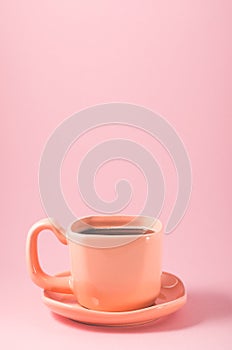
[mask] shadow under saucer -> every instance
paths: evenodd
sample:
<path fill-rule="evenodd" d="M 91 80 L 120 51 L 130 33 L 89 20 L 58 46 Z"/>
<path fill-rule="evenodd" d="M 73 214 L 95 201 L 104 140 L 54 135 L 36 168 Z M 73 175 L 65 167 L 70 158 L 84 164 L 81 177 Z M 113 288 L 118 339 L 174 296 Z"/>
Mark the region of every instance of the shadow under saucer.
<path fill-rule="evenodd" d="M 217 321 L 223 318 L 227 318 L 232 317 L 232 298 L 224 294 L 205 290 L 201 291 L 190 291 L 188 293 L 188 300 L 185 306 L 180 310 L 174 314 L 152 321 L 142 325 L 138 325 L 119 327 L 98 326 L 90 325 L 71 320 L 59 315 L 52 313 L 54 319 L 66 325 L 89 332 L 116 333 L 137 333 L 160 332 L 174 331 L 192 327 L 196 325 L 204 322 Z"/>

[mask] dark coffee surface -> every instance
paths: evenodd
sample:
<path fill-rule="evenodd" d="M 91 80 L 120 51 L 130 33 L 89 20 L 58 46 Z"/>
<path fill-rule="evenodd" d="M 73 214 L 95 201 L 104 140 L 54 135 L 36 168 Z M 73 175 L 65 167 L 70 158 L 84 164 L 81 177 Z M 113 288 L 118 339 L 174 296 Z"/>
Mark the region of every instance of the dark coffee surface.
<path fill-rule="evenodd" d="M 90 234 L 97 235 L 95 234 L 104 235 L 141 235 L 150 233 L 154 233 L 153 232 L 152 230 L 140 227 L 136 228 L 136 227 L 131 228 L 127 227 L 120 227 L 122 228 L 114 227 L 111 227 L 107 228 L 89 228 L 84 230 L 78 233 L 92 235 Z"/>

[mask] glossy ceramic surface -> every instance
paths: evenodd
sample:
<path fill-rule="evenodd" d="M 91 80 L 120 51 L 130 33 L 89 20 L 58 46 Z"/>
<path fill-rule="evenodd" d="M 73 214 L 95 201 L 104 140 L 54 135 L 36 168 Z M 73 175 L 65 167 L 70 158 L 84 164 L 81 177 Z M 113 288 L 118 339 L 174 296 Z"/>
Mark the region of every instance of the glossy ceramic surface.
<path fill-rule="evenodd" d="M 51 224 L 50 219 L 44 219 L 33 226 L 29 232 L 27 244 L 27 257 L 29 272 L 33 281 L 44 289 L 57 292 L 74 294 L 80 304 L 92 310 L 109 311 L 128 311 L 152 305 L 155 299 L 159 295 L 161 283 L 162 237 L 162 224 L 153 218 L 140 216 L 93 216 L 80 219 L 71 225 L 66 233 L 59 227 Z M 51 230 L 62 243 L 69 245 L 70 265 L 70 276 L 55 277 L 47 275 L 42 269 L 39 263 L 37 247 L 37 239 L 40 232 L 46 229 Z M 86 234 L 85 230 L 93 227 L 101 231 L 96 234 Z M 118 234 L 112 233 L 112 229 L 124 233 Z M 138 232 L 139 227 L 142 234 L 132 232 Z"/>
<path fill-rule="evenodd" d="M 113 312 L 97 311 L 89 309 L 83 307 L 77 302 L 75 297 L 71 294 L 58 293 L 45 290 L 43 294 L 43 302 L 49 309 L 55 313 L 70 319 L 83 323 L 95 325 L 114 326 L 125 326 L 143 324 L 168 315 L 180 309 L 186 303 L 186 293 L 185 288 L 181 280 L 176 276 L 170 273 L 164 272 L 163 271 L 161 279 L 161 288 L 160 293 L 155 302 L 152 306 L 131 311 L 117 312 Z M 65 277 L 69 276 L 70 272 L 66 272 L 59 275 Z"/>

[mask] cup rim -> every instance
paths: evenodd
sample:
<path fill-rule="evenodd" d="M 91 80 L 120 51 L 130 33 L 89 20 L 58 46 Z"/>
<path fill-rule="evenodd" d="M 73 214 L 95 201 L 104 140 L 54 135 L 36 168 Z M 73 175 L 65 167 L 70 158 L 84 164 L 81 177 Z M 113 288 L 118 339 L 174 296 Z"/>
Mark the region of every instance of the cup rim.
<path fill-rule="evenodd" d="M 84 246 L 91 248 L 97 249 L 101 248 L 115 248 L 123 246 L 137 240 L 144 238 L 148 239 L 162 233 L 162 225 L 160 220 L 148 216 L 132 215 L 93 215 L 91 216 L 83 217 L 77 220 L 70 224 L 66 233 L 66 237 L 67 241 Z M 122 226 L 128 228 L 131 223 L 137 223 L 133 227 L 141 228 L 142 227 L 147 230 L 150 230 L 149 233 L 123 234 L 103 234 L 99 233 L 95 234 L 89 234 L 81 233 L 79 229 L 85 230 L 87 226 L 91 228 L 96 227 L 108 228 L 112 227 L 112 221 L 115 223 L 121 223 L 121 225 L 113 225 L 113 227 L 122 228 Z M 98 222 L 98 226 L 92 224 Z M 91 221 L 92 225 L 89 224 Z"/>
<path fill-rule="evenodd" d="M 102 229 L 113 228 L 117 228 L 119 229 L 123 227 L 132 229 L 133 228 L 138 228 L 146 230 L 148 232 L 140 234 L 139 233 L 135 234 L 123 234 L 123 236 L 130 236 L 130 237 L 137 236 L 135 237 L 142 236 L 148 236 L 160 233 L 162 231 L 163 227 L 162 223 L 158 218 L 154 218 L 149 216 L 137 215 L 92 215 L 88 216 L 84 216 L 74 221 L 68 226 L 67 233 L 78 235 L 86 235 L 83 231 L 87 228 L 98 228 Z M 112 225 L 112 220 L 114 223 L 116 219 L 118 222 L 122 222 L 124 224 Z M 91 236 L 104 236 L 100 233 L 96 234 L 91 234 Z M 121 234 L 114 234 L 114 236 L 122 236 Z M 98 225 L 94 224 L 98 221 Z M 146 221 L 150 224 L 145 224 Z M 138 224 L 131 224 L 133 222 Z M 76 230 L 79 228 L 81 230 Z M 111 221 L 111 225 L 109 224 Z"/>

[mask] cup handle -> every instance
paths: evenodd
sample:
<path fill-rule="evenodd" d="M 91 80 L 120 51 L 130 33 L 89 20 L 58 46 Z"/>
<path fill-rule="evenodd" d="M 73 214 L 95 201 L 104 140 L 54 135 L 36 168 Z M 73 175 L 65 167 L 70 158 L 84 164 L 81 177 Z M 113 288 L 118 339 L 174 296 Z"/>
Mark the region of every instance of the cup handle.
<path fill-rule="evenodd" d="M 63 229 L 59 227 L 52 223 L 52 219 L 46 219 L 41 220 L 32 226 L 28 233 L 27 240 L 26 249 L 27 265 L 30 276 L 33 282 L 42 288 L 48 290 L 57 292 L 68 293 L 72 293 L 71 285 L 70 276 L 63 276 L 61 277 L 51 276 L 45 273 L 42 269 L 39 262 L 38 253 L 38 247 L 37 243 L 40 232 L 44 230 L 48 230 L 52 231 L 61 243 L 67 245 L 67 241 Z"/>

